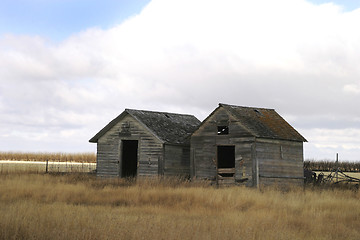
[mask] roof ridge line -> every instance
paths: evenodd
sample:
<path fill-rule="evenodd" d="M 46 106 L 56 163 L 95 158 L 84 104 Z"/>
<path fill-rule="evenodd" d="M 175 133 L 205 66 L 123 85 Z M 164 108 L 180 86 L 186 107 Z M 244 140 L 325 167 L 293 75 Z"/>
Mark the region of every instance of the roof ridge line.
<path fill-rule="evenodd" d="M 195 117 L 194 115 L 190 114 L 175 113 L 169 112 L 156 111 L 146 110 L 134 109 L 130 109 L 126 108 L 125 111 L 129 111 L 127 110 L 134 111 L 142 111 L 152 113 L 170 114 L 175 115 L 190 116 Z"/>
<path fill-rule="evenodd" d="M 271 108 L 255 107 L 245 106 L 240 106 L 231 104 L 219 103 L 219 106 L 226 106 L 235 107 L 244 108 L 253 109 L 268 110 L 274 110 L 275 112 L 275 109 Z"/>

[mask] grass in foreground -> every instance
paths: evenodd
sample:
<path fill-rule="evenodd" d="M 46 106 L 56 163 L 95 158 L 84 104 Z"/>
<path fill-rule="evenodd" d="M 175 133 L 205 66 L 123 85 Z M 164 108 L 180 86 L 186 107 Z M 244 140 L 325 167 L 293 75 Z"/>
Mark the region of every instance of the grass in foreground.
<path fill-rule="evenodd" d="M 120 179 L 101 180 L 85 174 L 62 175 L 18 174 L 0 174 L 0 239 L 358 239 L 360 235 L 360 193 L 349 190 L 310 190 L 294 189 L 285 193 L 272 189 L 258 190 L 240 187 L 232 187 L 219 189 L 207 186 L 203 183 L 195 184 L 174 179 L 166 179 L 161 182 L 155 179 L 146 179 L 131 182 Z"/>

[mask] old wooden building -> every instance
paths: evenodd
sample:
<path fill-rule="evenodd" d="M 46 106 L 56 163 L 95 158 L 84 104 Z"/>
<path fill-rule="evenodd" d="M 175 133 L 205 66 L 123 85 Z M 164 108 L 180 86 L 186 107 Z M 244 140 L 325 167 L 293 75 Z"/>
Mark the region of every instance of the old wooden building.
<path fill-rule="evenodd" d="M 190 172 L 190 148 L 189 137 L 199 125 L 200 121 L 196 117 L 189 115 L 128 109 L 124 109 L 126 110 L 108 124 L 93 137 L 89 141 L 97 144 L 97 176 L 129 177 L 165 175 L 179 175 L 188 176 Z"/>
<path fill-rule="evenodd" d="M 276 183 L 280 184 L 287 183 L 303 184 L 303 143 L 307 140 L 301 135 L 274 110 L 270 109 L 245 107 L 224 104 L 220 104 L 201 124 L 197 130 L 191 135 L 191 175 L 192 179 L 207 179 L 219 183 L 236 184 L 243 184 L 247 186 L 253 186 L 266 185 Z"/>

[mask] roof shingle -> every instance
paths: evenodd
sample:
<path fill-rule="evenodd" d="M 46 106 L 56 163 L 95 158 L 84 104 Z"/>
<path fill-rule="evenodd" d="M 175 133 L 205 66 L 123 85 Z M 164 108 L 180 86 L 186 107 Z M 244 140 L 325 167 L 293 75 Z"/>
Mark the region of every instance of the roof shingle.
<path fill-rule="evenodd" d="M 235 117 L 253 134 L 257 137 L 287 140 L 307 142 L 307 140 L 300 134 L 287 122 L 273 109 L 246 107 L 224 104 L 220 103 L 219 106 L 224 108 L 228 111 Z"/>
<path fill-rule="evenodd" d="M 181 144 L 190 140 L 187 137 L 193 133 L 197 128 L 200 124 L 200 122 L 197 118 L 192 115 L 150 111 L 130 109 L 125 109 L 125 111 L 107 125 L 101 130 L 92 138 L 88 141 L 95 142 L 112 127 L 118 123 L 126 114 L 129 114 L 141 123 L 146 127 L 161 140 L 166 143 L 175 144 Z"/>

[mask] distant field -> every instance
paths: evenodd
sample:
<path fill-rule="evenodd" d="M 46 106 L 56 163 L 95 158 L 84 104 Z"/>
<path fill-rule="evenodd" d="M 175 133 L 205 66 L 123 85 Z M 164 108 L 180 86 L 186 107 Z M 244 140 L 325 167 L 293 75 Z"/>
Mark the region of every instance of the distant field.
<path fill-rule="evenodd" d="M 334 169 L 339 169 L 344 172 L 360 172 L 360 161 L 341 161 L 337 163 L 335 161 L 325 160 L 319 161 L 309 160 L 305 160 L 304 163 L 304 167 L 313 171 L 331 171 Z"/>
<path fill-rule="evenodd" d="M 121 179 L 99 179 L 87 174 L 54 175 L 49 174 L 7 173 L 0 175 L 0 240 L 11 239 L 155 239 L 293 239 L 301 239 L 360 239 L 360 191 L 333 189 L 293 189 L 287 192 L 282 192 L 275 189 L 264 189 L 260 192 L 256 189 L 241 187 L 215 188 L 205 184 L 180 181 L 174 178 L 164 179 L 139 179 L 135 182 Z"/>
<path fill-rule="evenodd" d="M 31 161 L 44 162 L 47 160 L 53 162 L 70 162 L 91 163 L 95 163 L 96 161 L 96 154 L 94 153 L 47 153 L 17 152 L 0 152 L 0 160 L 4 160 L 27 161 Z"/>
<path fill-rule="evenodd" d="M 48 162 L 48 165 L 46 169 L 46 162 L 24 161 L 18 161 L 0 160 L 0 173 L 21 173 L 25 172 L 40 173 L 45 173 L 46 171 L 51 172 L 93 172 L 96 168 L 96 163 L 78 162 Z"/>
<path fill-rule="evenodd" d="M 0 173 L 13 172 L 25 172 L 42 173 L 47 171 L 50 172 L 90 172 L 96 169 L 96 153 L 38 153 L 16 152 L 0 152 Z M 46 169 L 46 162 L 48 162 L 48 165 Z"/>

